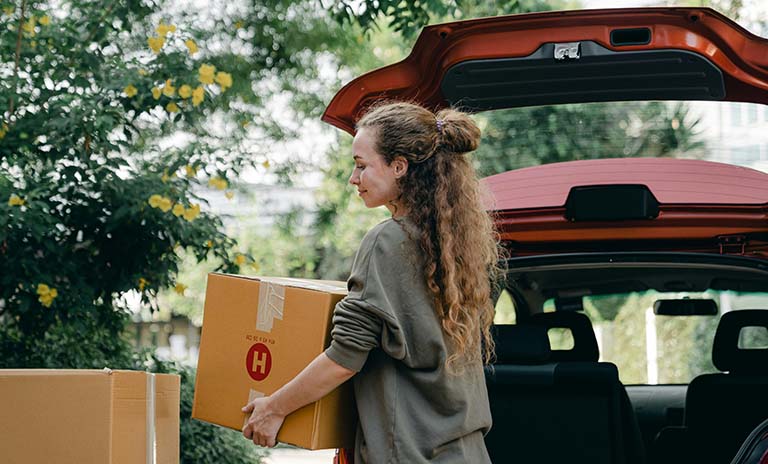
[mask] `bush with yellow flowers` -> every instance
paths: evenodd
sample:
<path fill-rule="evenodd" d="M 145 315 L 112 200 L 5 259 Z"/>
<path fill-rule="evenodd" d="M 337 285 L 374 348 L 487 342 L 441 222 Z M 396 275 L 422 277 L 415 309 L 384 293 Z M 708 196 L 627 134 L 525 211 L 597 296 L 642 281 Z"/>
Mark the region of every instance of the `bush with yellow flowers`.
<path fill-rule="evenodd" d="M 188 12 L 165 9 L 161 0 L 68 1 L 0 0 L 0 163 L 0 368 L 145 368 L 149 360 L 145 353 L 136 352 L 124 333 L 131 318 L 123 296 L 130 292 L 140 296 L 143 305 L 157 311 L 157 291 L 173 288 L 180 298 L 200 290 L 176 279 L 181 255 L 218 264 L 211 271 L 235 272 L 252 261 L 225 232 L 221 218 L 200 192 L 220 188 L 229 199 L 238 174 L 248 167 L 265 173 L 275 141 L 290 135 L 263 106 L 270 96 L 293 92 L 298 76 L 315 76 L 315 53 L 327 53 L 328 41 L 342 35 L 322 32 L 325 38 L 309 38 L 308 31 L 330 31 L 313 0 L 256 2 L 235 13 L 226 9 L 210 11 L 204 21 Z M 186 416 L 182 426 L 182 445 L 182 462 L 258 462 L 258 451 L 245 452 L 217 431 L 190 424 Z M 321 106 L 317 89 L 311 89 L 298 101 L 314 111 Z"/>
<path fill-rule="evenodd" d="M 177 277 L 182 258 L 212 264 L 211 270 L 233 272 L 255 263 L 251 255 L 226 234 L 222 219 L 205 199 L 204 190 L 219 190 L 227 200 L 233 197 L 238 176 L 246 169 L 289 176 L 292 168 L 269 163 L 276 145 L 300 132 L 301 115 L 317 116 L 331 94 L 320 71 L 334 65 L 333 50 L 356 50 L 358 33 L 347 34 L 315 0 L 282 0 L 242 3 L 236 8 L 209 8 L 202 14 L 194 9 L 180 10 L 177 3 L 160 0 L 67 0 L 0 0 L 0 147 L 0 367 L 81 368 L 145 368 L 151 360 L 126 340 L 125 327 L 131 321 L 124 295 L 140 295 L 143 307 L 158 310 L 158 292 L 164 289 L 186 299 L 202 292 L 197 284 Z M 211 462 L 258 462 L 258 456 L 244 451 L 220 433 L 189 421 L 188 410 L 182 421 L 182 463 Z M 189 382 L 183 383 L 183 398 L 191 399 Z M 280 116 L 267 102 L 280 101 Z"/>

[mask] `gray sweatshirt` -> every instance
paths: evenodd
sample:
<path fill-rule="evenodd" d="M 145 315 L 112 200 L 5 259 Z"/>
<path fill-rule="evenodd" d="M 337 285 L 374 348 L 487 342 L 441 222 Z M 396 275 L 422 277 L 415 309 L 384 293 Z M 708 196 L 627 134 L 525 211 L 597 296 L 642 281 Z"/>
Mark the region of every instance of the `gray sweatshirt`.
<path fill-rule="evenodd" d="M 326 351 L 327 356 L 342 366 L 358 372 L 353 379 L 359 418 L 355 450 L 355 464 L 404 463 L 490 463 L 483 437 L 492 424 L 482 365 L 480 361 L 466 367 L 460 376 L 446 372 L 447 345 L 427 287 L 416 241 L 416 228 L 406 219 L 389 219 L 379 224 L 366 234 L 356 255 L 348 282 L 349 295 L 335 306 L 331 345 Z"/>

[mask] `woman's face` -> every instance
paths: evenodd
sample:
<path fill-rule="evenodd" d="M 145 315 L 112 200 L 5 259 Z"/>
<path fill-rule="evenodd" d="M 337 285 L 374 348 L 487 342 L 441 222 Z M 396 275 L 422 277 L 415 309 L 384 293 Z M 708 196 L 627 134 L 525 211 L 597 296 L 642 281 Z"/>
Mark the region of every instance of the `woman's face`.
<path fill-rule="evenodd" d="M 375 129 L 369 128 L 361 128 L 357 132 L 352 145 L 355 165 L 348 182 L 356 187 L 359 195 L 367 207 L 372 208 L 384 205 L 394 214 L 396 210 L 393 203 L 399 195 L 399 190 L 396 180 L 407 172 L 407 161 L 401 157 L 396 158 L 389 166 L 382 155 L 375 151 Z"/>

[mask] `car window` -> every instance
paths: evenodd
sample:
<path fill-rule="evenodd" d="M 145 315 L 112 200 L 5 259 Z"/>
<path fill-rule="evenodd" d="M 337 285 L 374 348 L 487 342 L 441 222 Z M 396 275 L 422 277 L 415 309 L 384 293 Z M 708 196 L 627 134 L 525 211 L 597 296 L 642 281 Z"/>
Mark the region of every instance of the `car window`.
<path fill-rule="evenodd" d="M 516 316 L 514 302 L 508 291 L 504 290 L 497 301 L 495 308 L 496 311 L 494 319 L 494 324 L 504 325 L 505 324 L 516 324 Z"/>
<path fill-rule="evenodd" d="M 654 315 L 653 303 L 658 299 L 693 298 L 707 298 L 715 300 L 722 312 L 746 309 L 768 309 L 768 293 L 746 293 L 709 291 L 701 293 L 663 293 L 649 291 L 613 295 L 587 296 L 583 298 L 585 312 L 591 319 L 600 350 L 600 360 L 614 363 L 618 368 L 621 381 L 626 385 L 651 384 L 687 384 L 696 376 L 707 373 L 718 372 L 712 363 L 712 344 L 719 316 L 670 316 Z M 739 346 L 744 349 L 754 349 L 768 346 L 768 329 L 751 326 L 741 331 Z M 553 349 L 568 349 L 573 342 L 569 340 L 570 334 L 550 333 L 550 341 Z M 554 300 L 548 300 L 544 306 L 545 312 L 554 311 Z"/>

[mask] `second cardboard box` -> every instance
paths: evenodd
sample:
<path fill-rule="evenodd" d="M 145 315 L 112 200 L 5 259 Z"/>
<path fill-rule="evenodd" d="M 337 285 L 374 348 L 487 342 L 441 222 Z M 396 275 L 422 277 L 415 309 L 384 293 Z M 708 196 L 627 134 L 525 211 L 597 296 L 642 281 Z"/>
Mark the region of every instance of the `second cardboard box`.
<path fill-rule="evenodd" d="M 208 280 L 192 417 L 241 431 L 248 416 L 240 409 L 253 398 L 272 394 L 292 379 L 330 344 L 331 319 L 334 307 L 347 293 L 346 283 L 303 279 L 261 278 L 213 273 L 208 276 Z M 350 448 L 354 446 L 354 435 L 357 421 L 351 382 L 347 382 L 320 400 L 296 411 L 287 417 L 277 436 L 278 441 L 309 449 Z"/>

